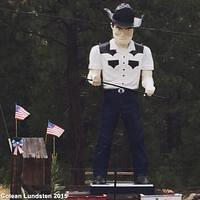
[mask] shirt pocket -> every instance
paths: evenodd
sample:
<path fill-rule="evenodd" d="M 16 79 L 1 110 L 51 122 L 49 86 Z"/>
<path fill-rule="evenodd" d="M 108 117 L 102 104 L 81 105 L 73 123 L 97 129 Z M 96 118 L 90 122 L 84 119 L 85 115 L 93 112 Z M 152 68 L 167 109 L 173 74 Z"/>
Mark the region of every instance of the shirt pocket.
<path fill-rule="evenodd" d="M 134 68 L 139 66 L 139 61 L 134 60 L 130 60 L 129 59 L 128 64 L 133 70 Z"/>
<path fill-rule="evenodd" d="M 108 65 L 114 68 L 119 65 L 119 60 L 108 60 Z"/>

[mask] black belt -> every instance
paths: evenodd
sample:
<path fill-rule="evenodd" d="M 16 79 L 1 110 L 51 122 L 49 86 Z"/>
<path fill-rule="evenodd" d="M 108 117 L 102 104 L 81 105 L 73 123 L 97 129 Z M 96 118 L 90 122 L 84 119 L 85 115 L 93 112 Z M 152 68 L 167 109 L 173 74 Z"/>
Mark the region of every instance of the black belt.
<path fill-rule="evenodd" d="M 120 93 L 118 94 L 128 93 L 132 93 L 136 94 L 137 93 L 133 91 L 135 90 L 131 89 L 117 88 L 115 89 L 104 89 L 105 94 L 106 93 L 109 92 Z"/>

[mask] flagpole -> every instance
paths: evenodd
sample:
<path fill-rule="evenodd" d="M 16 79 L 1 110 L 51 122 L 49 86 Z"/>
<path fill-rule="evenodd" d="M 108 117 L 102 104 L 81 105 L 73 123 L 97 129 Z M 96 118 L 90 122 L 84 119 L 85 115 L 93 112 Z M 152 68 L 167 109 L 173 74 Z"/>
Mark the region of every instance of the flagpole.
<path fill-rule="evenodd" d="M 45 139 L 45 144 L 47 144 L 47 138 L 48 134 L 46 130 Z M 47 129 L 48 127 L 49 119 L 47 123 Z"/>
<path fill-rule="evenodd" d="M 45 135 L 45 145 L 47 142 L 47 132 Z"/>
<path fill-rule="evenodd" d="M 15 119 L 15 125 L 16 133 L 16 137 L 18 137 L 17 126 L 17 119 Z"/>
<path fill-rule="evenodd" d="M 54 158 L 56 154 L 56 148 L 55 139 L 55 135 L 53 138 L 53 154 Z"/>

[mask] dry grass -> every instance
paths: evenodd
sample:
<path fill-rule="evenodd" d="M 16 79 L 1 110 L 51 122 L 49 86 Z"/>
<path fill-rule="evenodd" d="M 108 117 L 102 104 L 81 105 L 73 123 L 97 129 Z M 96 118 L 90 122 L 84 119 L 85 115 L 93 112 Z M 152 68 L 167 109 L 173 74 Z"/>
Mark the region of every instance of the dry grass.
<path fill-rule="evenodd" d="M 3 187 L 5 186 L 0 185 L 0 200 L 8 200 L 11 198 L 4 198 L 7 194 L 9 197 L 10 192 L 10 189 L 7 187 Z"/>

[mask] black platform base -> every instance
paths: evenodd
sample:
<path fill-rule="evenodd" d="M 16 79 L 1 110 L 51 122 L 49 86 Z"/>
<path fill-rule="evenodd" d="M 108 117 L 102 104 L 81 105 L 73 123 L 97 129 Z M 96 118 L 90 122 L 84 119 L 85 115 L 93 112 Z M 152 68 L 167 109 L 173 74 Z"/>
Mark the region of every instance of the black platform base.
<path fill-rule="evenodd" d="M 153 184 L 147 184 L 141 185 L 143 184 L 124 183 L 117 183 L 115 188 L 115 186 L 114 183 L 109 183 L 102 185 L 94 184 L 90 184 L 90 192 L 92 195 L 109 194 L 139 194 L 150 195 L 154 195 L 155 193 L 155 189 Z"/>

